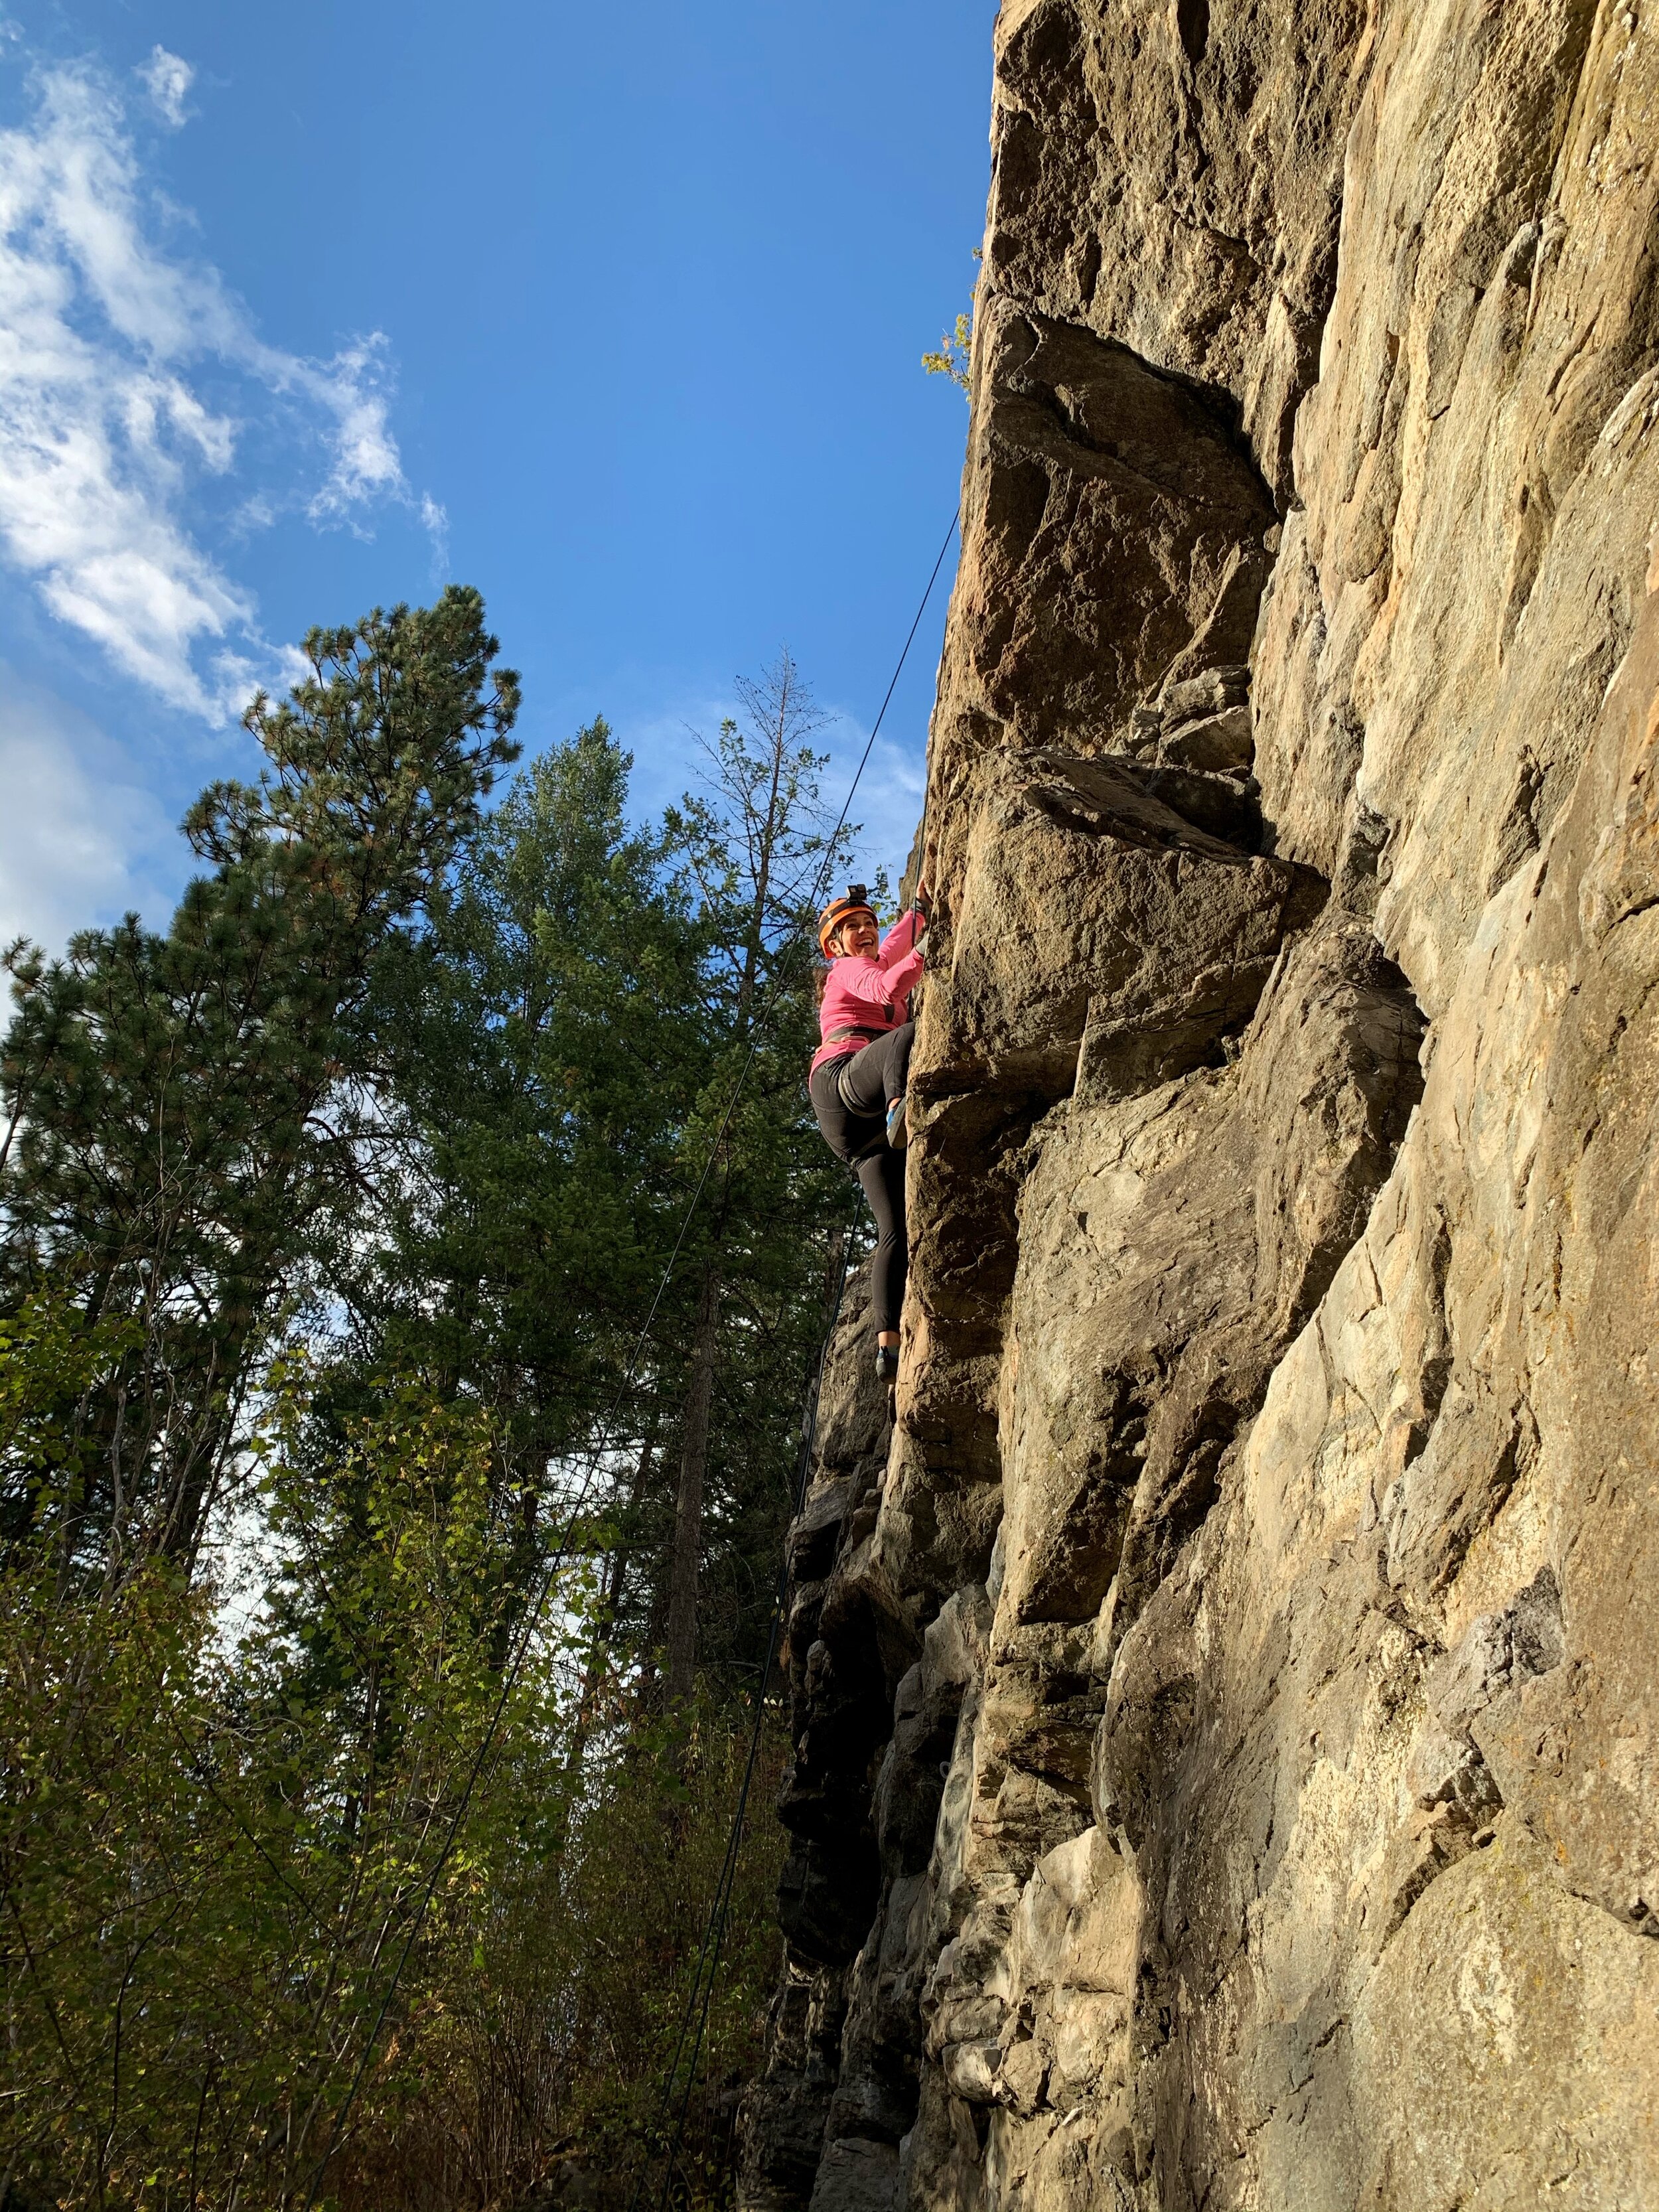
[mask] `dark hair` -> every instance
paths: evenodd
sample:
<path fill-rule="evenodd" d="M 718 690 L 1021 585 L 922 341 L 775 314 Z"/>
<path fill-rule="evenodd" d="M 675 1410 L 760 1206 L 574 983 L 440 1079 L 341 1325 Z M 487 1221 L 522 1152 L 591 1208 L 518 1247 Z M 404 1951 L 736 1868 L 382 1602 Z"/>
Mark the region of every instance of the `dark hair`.
<path fill-rule="evenodd" d="M 816 965 L 815 980 L 815 1002 L 821 1007 L 835 958 L 841 957 L 838 951 L 831 950 L 826 960 Z M 845 926 L 846 916 L 830 936 L 830 946 L 834 947 L 839 945 L 841 929 Z"/>

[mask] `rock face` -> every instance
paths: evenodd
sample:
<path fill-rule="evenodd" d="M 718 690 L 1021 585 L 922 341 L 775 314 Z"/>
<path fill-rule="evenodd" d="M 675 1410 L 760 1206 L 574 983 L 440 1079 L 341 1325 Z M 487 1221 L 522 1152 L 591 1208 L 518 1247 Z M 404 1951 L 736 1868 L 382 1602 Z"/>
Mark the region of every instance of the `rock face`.
<path fill-rule="evenodd" d="M 932 732 L 929 815 L 940 895 L 914 1061 L 911 1282 L 893 1429 L 860 1384 L 863 1317 L 849 1313 L 796 1558 L 787 1969 L 747 2136 L 746 2201 L 814 2212 L 1203 2211 L 1659 2206 L 1659 18 L 1603 0 L 1003 0 L 958 575 Z"/>

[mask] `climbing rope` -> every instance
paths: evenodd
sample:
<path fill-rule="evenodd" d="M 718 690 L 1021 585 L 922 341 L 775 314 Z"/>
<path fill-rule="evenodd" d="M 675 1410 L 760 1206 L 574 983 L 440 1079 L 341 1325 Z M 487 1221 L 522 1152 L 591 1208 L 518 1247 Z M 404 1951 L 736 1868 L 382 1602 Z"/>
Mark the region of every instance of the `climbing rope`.
<path fill-rule="evenodd" d="M 782 1554 L 745 1769 L 714 1898 L 705 1928 L 673 2054 L 665 2074 L 653 2132 L 660 2137 L 662 2124 L 673 2095 L 688 2033 L 696 2021 L 684 2089 L 665 2163 L 657 2212 L 666 2212 L 712 1999 L 718 1959 L 735 1876 L 763 1721 L 765 1691 L 775 1664 L 787 1594 L 788 1566 L 787 1551 Z M 848 1267 L 845 1245 L 832 1313 L 820 1349 L 804 1413 L 792 1518 L 798 1517 L 804 1506 L 823 1376 L 841 1310 Z M 832 851 L 958 523 L 953 513 L 830 844 Z M 925 863 L 928 788 L 925 779 L 922 813 L 918 832 L 918 878 Z M 647 2157 L 630 2198 L 629 2212 L 638 2212 L 651 2161 Z M 822 872 L 811 903 L 817 907 L 828 871 Z"/>
<path fill-rule="evenodd" d="M 464 1820 L 528 1656 L 540 1619 L 562 1568 L 600 1466 L 611 1446 L 611 1430 L 629 1393 L 708 1182 L 735 1115 L 768 1022 L 784 990 L 788 947 L 750 1025 L 747 1050 L 685 1210 L 676 1239 L 634 1345 L 558 1539 L 520 1627 L 488 1721 L 433 1865 L 420 1888 L 416 1908 L 356 2069 L 312 2175 L 304 2212 L 315 2212 L 318 2193 L 359 2094 L 439 1881 L 454 1853 Z M 677 2157 L 712 1991 L 712 1974 L 736 1868 L 737 1851 L 757 1751 L 765 1690 L 775 1659 L 781 1601 L 775 1607 L 766 1669 L 762 1677 L 748 1764 L 704 1945 L 714 1930 L 709 1974 L 694 2044 L 692 2065 L 675 2131 L 673 2157 Z M 830 836 L 809 903 L 814 909 L 821 903 L 848 813 L 957 526 L 954 512 Z M 675 2065 L 696 2002 L 696 1983 L 684 2020 Z M 820 1381 L 830 1338 L 827 1333 L 817 1370 Z M 787 1583 L 787 1565 L 781 1571 L 781 1588 Z"/>

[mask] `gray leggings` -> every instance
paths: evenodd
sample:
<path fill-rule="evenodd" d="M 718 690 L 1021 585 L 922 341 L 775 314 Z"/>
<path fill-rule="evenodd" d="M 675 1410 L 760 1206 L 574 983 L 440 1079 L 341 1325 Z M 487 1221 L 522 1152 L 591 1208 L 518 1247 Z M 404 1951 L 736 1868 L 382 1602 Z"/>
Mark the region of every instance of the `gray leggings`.
<path fill-rule="evenodd" d="M 885 1120 L 888 1100 L 903 1096 L 915 1024 L 907 1022 L 873 1042 L 842 1058 L 822 1064 L 811 1075 L 809 1090 L 820 1128 L 832 1152 L 854 1170 L 870 1206 L 878 1235 L 872 1261 L 872 1316 L 878 1333 L 896 1331 L 908 1266 L 904 1198 L 904 1157 L 886 1145 Z"/>
<path fill-rule="evenodd" d="M 908 1068 L 915 1030 L 915 1023 L 907 1021 L 841 1062 L 838 1087 L 841 1098 L 852 1115 L 880 1121 L 884 1142 L 884 1125 L 888 1103 L 904 1095 L 908 1079 Z"/>

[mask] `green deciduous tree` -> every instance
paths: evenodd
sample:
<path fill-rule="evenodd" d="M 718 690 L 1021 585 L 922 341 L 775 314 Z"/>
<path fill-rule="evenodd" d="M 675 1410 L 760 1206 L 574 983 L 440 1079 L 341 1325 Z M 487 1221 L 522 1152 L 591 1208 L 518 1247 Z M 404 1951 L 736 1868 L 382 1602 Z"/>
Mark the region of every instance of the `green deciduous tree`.
<path fill-rule="evenodd" d="M 299 1370 L 278 1379 L 258 1456 L 283 1564 L 276 1604 L 228 1641 L 210 1584 L 155 1555 L 80 1606 L 60 1601 L 48 1561 L 0 1577 L 0 1985 L 6 2030 L 0 2084 L 0 2195 L 11 2212 L 82 2204 L 185 2212 L 208 2206 L 413 2208 L 523 2199 L 576 2147 L 623 2193 L 638 2160 L 735 1801 L 742 1747 L 723 1715 L 702 1710 L 677 1762 L 637 1728 L 584 1767 L 575 1802 L 563 1744 L 583 1620 L 581 1580 L 573 1578 L 507 1695 L 491 1757 L 477 1757 L 501 1689 L 496 1629 L 510 1580 L 508 1547 L 489 1510 L 488 1421 L 410 1380 L 319 1462 Z M 775 1961 L 764 1908 L 780 1854 L 768 1832 L 751 1840 L 689 2148 L 694 2161 L 720 2166 L 723 2093 L 753 2068 L 764 1985 Z M 42 1316 L 0 1346 L 0 1384 L 20 1449 L 51 1424 L 76 1317 Z"/>

